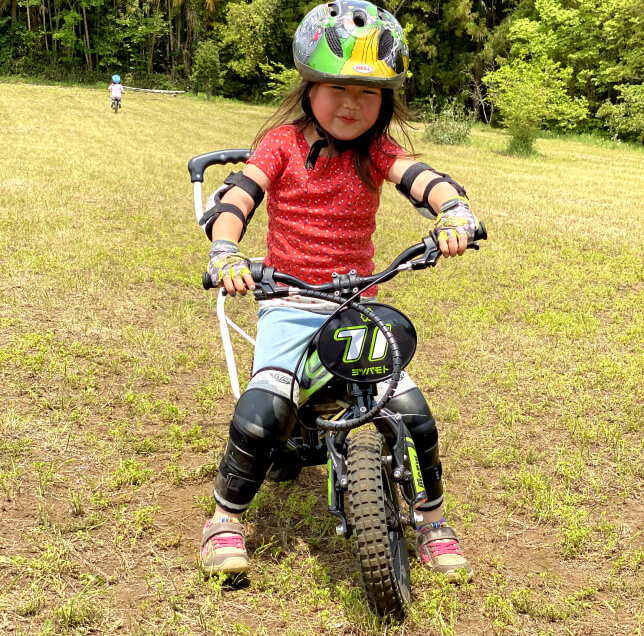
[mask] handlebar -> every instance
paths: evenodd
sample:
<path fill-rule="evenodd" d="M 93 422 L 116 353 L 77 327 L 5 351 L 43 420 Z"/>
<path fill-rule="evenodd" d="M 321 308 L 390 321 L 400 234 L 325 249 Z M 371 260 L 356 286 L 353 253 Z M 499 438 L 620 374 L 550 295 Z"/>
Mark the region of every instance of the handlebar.
<path fill-rule="evenodd" d="M 252 154 L 251 149 L 229 149 L 227 150 L 215 151 L 194 157 L 188 162 L 188 169 L 190 173 L 192 183 L 204 181 L 204 173 L 207 168 L 212 165 L 224 165 L 228 163 L 239 163 L 246 162 Z"/>
<path fill-rule="evenodd" d="M 382 273 L 364 277 L 357 276 L 354 269 L 347 274 L 332 274 L 332 282 L 323 284 L 310 284 L 295 277 L 278 271 L 260 262 L 250 263 L 251 274 L 256 284 L 256 288 L 253 292 L 256 300 L 287 296 L 292 293 L 339 303 L 336 313 L 344 307 L 348 307 L 357 311 L 372 321 L 384 336 L 391 349 L 393 367 L 388 386 L 383 396 L 373 404 L 369 410 L 361 406 L 361 413 L 349 418 L 338 421 L 326 420 L 321 416 L 316 419 L 317 428 L 329 431 L 348 431 L 367 422 L 383 408 L 393 396 L 401 376 L 402 364 L 399 347 L 389 327 L 373 313 L 368 313 L 367 307 L 354 300 L 361 292 L 374 284 L 390 280 L 402 271 L 423 269 L 434 266 L 441 254 L 434 234 L 429 234 L 423 241 L 404 250 Z M 468 249 L 480 249 L 476 241 L 488 239 L 485 225 L 481 222 Z M 202 282 L 205 289 L 214 288 L 209 274 L 204 272 Z"/>
<path fill-rule="evenodd" d="M 251 263 L 251 274 L 256 284 L 254 295 L 258 301 L 276 297 L 288 296 L 290 288 L 325 293 L 331 293 L 338 298 L 356 294 L 362 289 L 366 289 L 374 284 L 388 281 L 402 271 L 423 269 L 434 266 L 441 254 L 434 236 L 429 234 L 422 242 L 405 249 L 383 272 L 364 277 L 357 276 L 354 269 L 347 274 L 338 275 L 334 273 L 332 282 L 321 284 L 310 284 L 291 275 L 277 271 L 272 267 L 259 263 Z M 479 249 L 478 240 L 487 240 L 487 233 L 484 223 L 480 222 L 472 242 L 468 245 L 468 249 Z M 202 277 L 203 289 L 210 289 L 215 287 L 208 272 L 203 272 Z"/>

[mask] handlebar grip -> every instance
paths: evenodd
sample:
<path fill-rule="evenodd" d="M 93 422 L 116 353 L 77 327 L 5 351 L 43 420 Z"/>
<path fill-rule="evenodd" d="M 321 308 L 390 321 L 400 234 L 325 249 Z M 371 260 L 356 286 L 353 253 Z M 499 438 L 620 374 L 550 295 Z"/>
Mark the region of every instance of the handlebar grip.
<path fill-rule="evenodd" d="M 473 239 L 474 241 L 483 240 L 487 240 L 487 231 L 485 225 L 481 220 L 478 227 L 475 232 Z"/>
<path fill-rule="evenodd" d="M 203 272 L 202 275 L 202 284 L 204 289 L 208 290 L 216 287 L 212 282 L 210 275 L 208 272 Z"/>
<path fill-rule="evenodd" d="M 203 154 L 192 158 L 188 163 L 188 167 L 191 177 L 191 182 L 203 182 L 204 178 L 203 176 L 206 169 L 212 165 L 224 165 L 230 163 L 244 163 L 248 160 L 252 153 L 251 149 L 228 149 Z"/>

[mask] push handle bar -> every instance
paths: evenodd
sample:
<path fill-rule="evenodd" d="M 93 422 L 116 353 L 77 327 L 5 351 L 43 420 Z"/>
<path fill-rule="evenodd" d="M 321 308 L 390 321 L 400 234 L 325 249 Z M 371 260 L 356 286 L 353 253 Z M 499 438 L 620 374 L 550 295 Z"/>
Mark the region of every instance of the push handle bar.
<path fill-rule="evenodd" d="M 355 293 L 360 289 L 366 289 L 377 282 L 381 283 L 389 280 L 402 271 L 408 269 L 416 270 L 433 267 L 441 254 L 433 234 L 424 238 L 422 242 L 408 248 L 397 257 L 388 268 L 377 274 L 361 278 L 353 273 L 338 276 L 334 278 L 333 282 L 321 284 L 310 284 L 295 277 L 278 271 L 261 263 L 251 263 L 251 276 L 258 285 L 254 293 L 257 300 L 288 295 L 289 289 L 283 285 L 316 292 L 331 293 L 337 292 L 337 296 Z M 484 223 L 480 222 L 472 242 L 468 245 L 468 249 L 479 249 L 478 240 L 487 240 L 487 232 Z M 203 272 L 202 277 L 202 284 L 205 289 L 210 289 L 215 287 L 208 272 Z"/>
<path fill-rule="evenodd" d="M 196 156 L 191 159 L 188 164 L 188 169 L 191 176 L 191 182 L 204 182 L 204 173 L 207 168 L 212 165 L 222 165 L 230 163 L 244 163 L 248 160 L 252 153 L 251 149 L 229 149 L 225 150 L 215 151 Z"/>

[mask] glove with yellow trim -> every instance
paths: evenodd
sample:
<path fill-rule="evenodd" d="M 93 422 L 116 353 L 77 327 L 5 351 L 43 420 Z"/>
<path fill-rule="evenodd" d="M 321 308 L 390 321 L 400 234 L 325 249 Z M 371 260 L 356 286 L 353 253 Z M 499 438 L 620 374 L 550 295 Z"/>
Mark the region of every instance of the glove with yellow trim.
<path fill-rule="evenodd" d="M 240 252 L 236 244 L 230 241 L 224 240 L 215 240 L 212 244 L 209 256 L 210 258 L 208 269 L 213 284 L 221 287 L 224 276 L 231 276 L 231 278 L 238 276 L 242 277 L 246 274 L 250 274 L 250 262 L 248 258 Z"/>
<path fill-rule="evenodd" d="M 446 201 L 441 205 L 434 230 L 437 240 L 447 240 L 453 237 L 466 234 L 469 240 L 473 240 L 474 234 L 479 224 L 478 220 L 470 209 L 467 199 L 460 197 L 455 197 Z"/>

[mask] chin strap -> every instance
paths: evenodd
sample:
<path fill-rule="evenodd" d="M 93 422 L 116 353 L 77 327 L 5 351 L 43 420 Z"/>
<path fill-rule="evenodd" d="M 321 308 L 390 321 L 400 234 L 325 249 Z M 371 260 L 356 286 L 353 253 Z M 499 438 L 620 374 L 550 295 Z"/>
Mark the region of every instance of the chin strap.
<path fill-rule="evenodd" d="M 321 138 L 321 139 L 315 141 L 311 146 L 305 162 L 305 166 L 306 170 L 313 170 L 321 152 L 325 148 L 329 146 L 329 137 L 325 130 L 321 127 L 313 115 L 309 104 L 307 112 L 312 119 L 317 133 Z"/>
<path fill-rule="evenodd" d="M 314 142 L 311 146 L 308 154 L 306 159 L 305 166 L 307 170 L 313 170 L 315 167 L 318 158 L 322 149 L 329 146 L 329 142 L 325 135 L 325 137 Z"/>
<path fill-rule="evenodd" d="M 327 147 L 332 146 L 339 156 L 344 152 L 352 148 L 357 140 L 351 140 L 345 141 L 337 139 L 333 137 L 318 125 L 314 119 L 315 130 L 321 138 L 314 142 L 311 146 L 305 162 L 305 166 L 307 170 L 314 170 L 318 158 L 322 150 Z"/>

